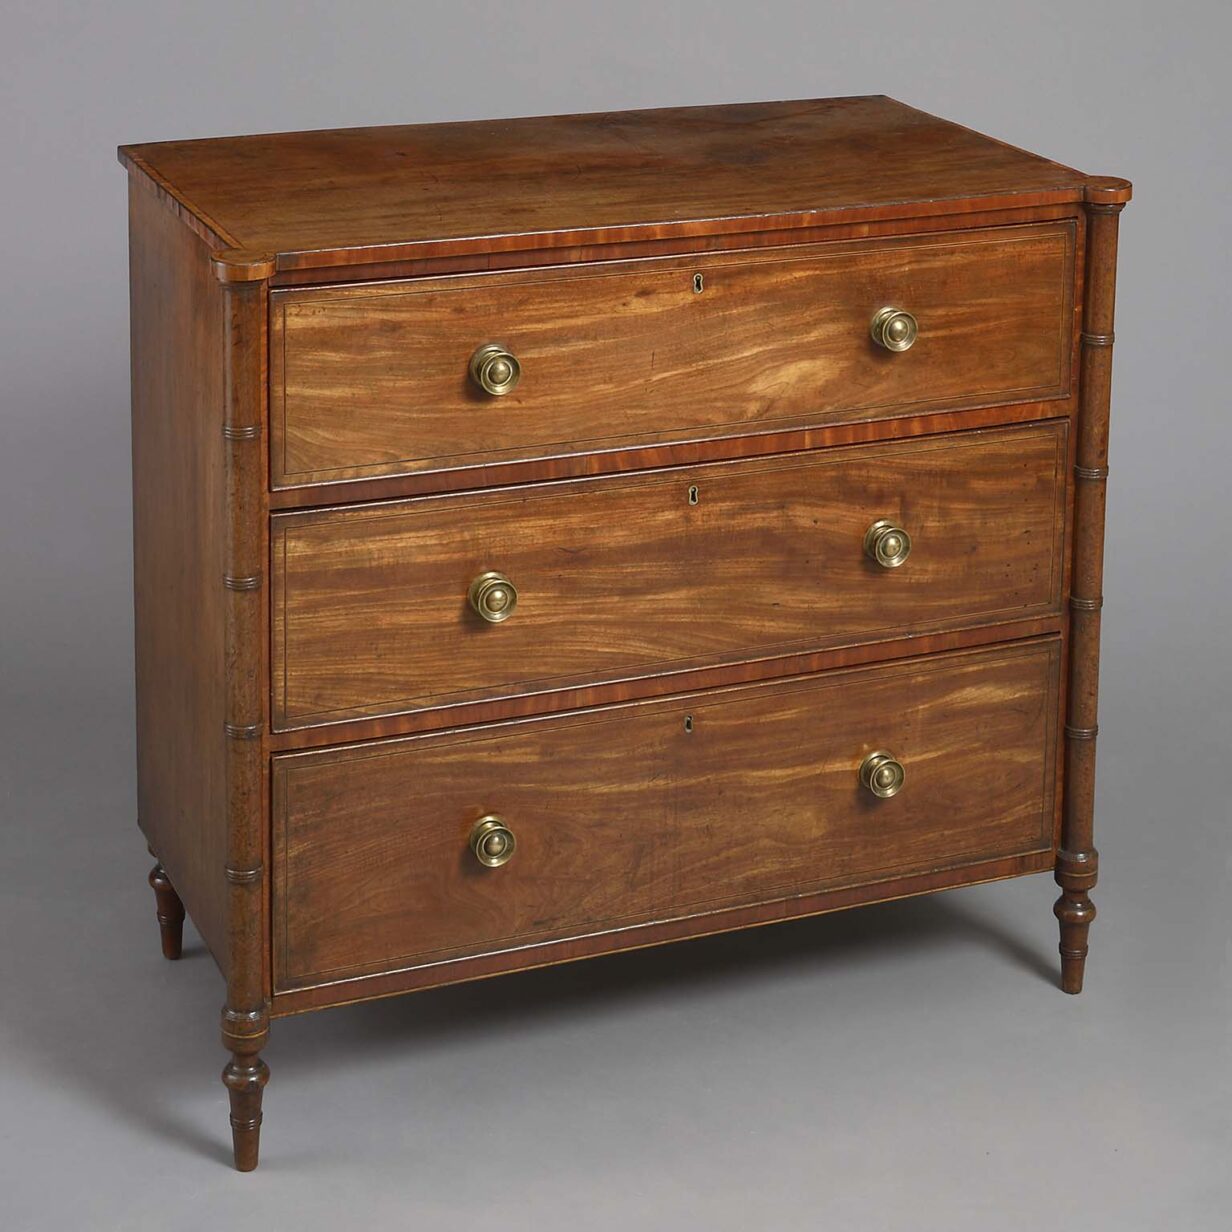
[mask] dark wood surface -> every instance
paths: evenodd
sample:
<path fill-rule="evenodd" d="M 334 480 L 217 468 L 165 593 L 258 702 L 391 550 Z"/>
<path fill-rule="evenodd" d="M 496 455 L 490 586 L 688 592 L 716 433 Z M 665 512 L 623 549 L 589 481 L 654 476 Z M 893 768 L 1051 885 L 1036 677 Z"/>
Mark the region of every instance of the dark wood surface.
<path fill-rule="evenodd" d="M 959 212 L 848 221 L 821 216 L 811 225 L 776 227 L 772 219 L 768 229 L 677 235 L 660 238 L 619 238 L 590 243 L 573 243 L 547 248 L 507 248 L 491 251 L 465 251 L 452 255 L 429 255 L 379 259 L 379 254 L 361 263 L 274 270 L 268 284 L 276 289 L 424 277 L 432 278 L 464 273 L 553 268 L 561 266 L 710 254 L 822 243 L 951 232 L 1050 221 L 1073 220 L 1084 216 L 1082 203 L 1072 201 L 1044 205 L 988 205 Z M 146 181 L 150 192 L 159 193 L 153 181 Z"/>
<path fill-rule="evenodd" d="M 266 290 L 260 283 L 221 284 L 205 244 L 140 184 L 130 190 L 133 389 L 133 458 L 139 820 L 159 863 L 152 874 L 165 955 L 176 957 L 185 907 L 227 978 L 227 994 L 221 1017 L 224 1044 L 232 1054 L 223 1076 L 231 1097 L 236 1167 L 249 1171 L 257 1162 L 261 1091 L 269 1073 L 258 1052 L 268 1034 L 267 911 L 268 902 L 267 609 Z"/>
<path fill-rule="evenodd" d="M 834 221 L 914 216 L 1081 200 L 1087 176 L 879 95 L 475 122 L 275 134 L 121 147 L 121 161 L 147 177 L 213 245 L 239 251 L 230 261 L 242 278 L 246 259 L 264 277 L 268 260 L 280 270 L 469 252 L 785 228 Z"/>
<path fill-rule="evenodd" d="M 1068 392 L 1072 350 L 1074 225 L 1054 223 L 867 242 L 829 244 L 695 257 L 275 293 L 272 298 L 271 470 L 276 487 L 581 454 L 627 446 L 992 403 L 1062 397 Z M 513 393 L 493 398 L 466 377 L 471 354 L 492 341 L 516 354 L 523 374 Z M 919 338 L 909 352 L 894 354 L 874 344 L 868 327 L 874 312 L 887 304 L 910 310 L 919 320 Z"/>
<path fill-rule="evenodd" d="M 613 954 L 857 907 L 1050 871 L 1056 856 L 1052 849 L 999 859 L 980 861 L 886 880 L 764 901 L 741 907 L 720 908 L 650 925 L 532 944 L 471 958 L 449 959 L 431 964 L 277 993 L 270 1006 L 273 1019 L 457 983 L 525 971 L 591 957 Z"/>
<path fill-rule="evenodd" d="M 1060 613 L 1065 502 L 1066 422 L 1053 421 L 1033 426 L 469 495 L 273 517 L 274 723 L 283 729 L 527 692 L 538 692 L 980 623 Z M 485 623 L 466 604 L 468 583 L 488 569 L 506 573 L 520 592 L 515 614 L 499 626 Z M 904 566 L 882 569 L 863 553 L 864 531 L 882 517 L 906 528 L 915 544 Z"/>
<path fill-rule="evenodd" d="M 694 439 L 644 446 L 559 455 L 527 462 L 498 463 L 377 478 L 270 490 L 269 501 L 272 510 L 330 507 L 415 496 L 479 490 L 591 476 L 631 472 L 715 461 L 753 458 L 860 443 L 892 441 L 962 430 L 1018 424 L 1056 417 L 1072 418 L 1077 401 L 1073 389 L 1067 398 L 949 410 L 834 423 L 804 429 L 746 432 L 738 436 Z M 1077 370 L 1078 332 L 1075 328 L 1074 366 Z"/>
<path fill-rule="evenodd" d="M 220 349 L 225 379 L 218 428 L 225 445 L 225 571 L 216 583 L 224 592 L 226 720 L 227 851 L 223 870 L 227 897 L 229 959 L 226 1001 L 221 1012 L 221 1040 L 232 1056 L 222 1074 L 229 1093 L 235 1163 L 241 1172 L 257 1167 L 263 1090 L 270 1073 L 260 1053 L 268 1037 L 270 978 L 268 968 L 268 754 L 269 592 L 266 566 L 269 556 L 267 469 L 267 347 L 268 289 L 262 282 L 225 282 L 225 317 Z"/>
<path fill-rule="evenodd" d="M 1090 894 L 1098 878 L 1099 856 L 1093 840 L 1093 828 L 1104 539 L 1117 249 L 1120 213 L 1125 203 L 1113 187 L 1107 200 L 1094 200 L 1087 205 L 1091 238 L 1084 299 L 1082 346 L 1082 390 L 1075 455 L 1074 547 L 1071 595 L 1071 643 L 1068 686 L 1065 819 L 1055 876 L 1062 892 L 1054 906 L 1061 932 L 1062 987 L 1072 995 L 1082 991 L 1090 926 L 1096 913 Z"/>
<path fill-rule="evenodd" d="M 274 778 L 275 988 L 285 990 L 560 937 L 611 930 L 692 913 L 1050 849 L 1059 644 L 1053 639 L 564 717 L 276 759 Z M 466 844 L 470 828 L 486 813 L 506 819 L 518 846 L 507 866 L 481 867 Z M 858 780 L 860 762 L 878 748 L 892 751 L 907 771 L 905 786 L 893 799 L 876 800 Z"/>
<path fill-rule="evenodd" d="M 221 433 L 223 302 L 221 289 L 210 268 L 208 248 L 149 193 L 135 188 L 130 194 L 130 267 L 137 767 L 138 822 L 218 964 L 227 971 L 228 937 L 223 869 L 227 844 L 225 749 L 224 611 L 223 438 Z"/>
<path fill-rule="evenodd" d="M 906 634 L 826 649 L 742 659 L 728 663 L 597 684 L 585 684 L 541 692 L 525 692 L 481 701 L 444 703 L 375 718 L 361 718 L 314 726 L 272 731 L 266 745 L 274 752 L 293 751 L 488 722 L 550 714 L 566 710 L 660 697 L 676 693 L 766 680 L 987 645 L 1056 633 L 1065 623 L 1054 613 L 1023 620 L 997 620 L 924 635 Z"/>
<path fill-rule="evenodd" d="M 183 925 L 186 915 L 184 907 L 169 878 L 161 864 L 155 864 L 148 877 L 149 884 L 154 891 L 156 899 L 156 917 L 159 924 L 163 956 L 169 960 L 179 960 L 182 954 L 182 941 Z"/>
<path fill-rule="evenodd" d="M 152 874 L 165 955 L 175 957 L 186 910 L 227 977 L 222 1022 L 236 1166 L 256 1166 L 270 1017 L 1050 868 L 1060 885 L 1062 987 L 1081 990 L 1098 859 L 1093 842 L 1094 760 L 1117 215 L 1132 193 L 1127 180 L 1087 176 L 881 97 L 166 142 L 120 150 L 130 174 L 134 514 L 139 820 L 159 863 Z M 524 363 L 523 385 L 504 401 L 472 394 L 465 361 L 483 341 L 509 345 Z M 508 625 L 478 625 L 463 606 L 473 574 L 495 567 L 515 577 L 522 601 Z M 485 810 L 506 813 L 522 844 L 508 868 L 481 870 L 464 843 L 471 823 Z M 865 561 L 859 540 L 873 517 L 892 517 L 916 537 L 911 561 L 889 574 Z M 867 319 L 885 301 L 918 314 L 921 339 L 903 356 L 873 349 Z M 908 765 L 904 793 L 878 803 L 856 784 L 861 758 L 886 745 Z"/>

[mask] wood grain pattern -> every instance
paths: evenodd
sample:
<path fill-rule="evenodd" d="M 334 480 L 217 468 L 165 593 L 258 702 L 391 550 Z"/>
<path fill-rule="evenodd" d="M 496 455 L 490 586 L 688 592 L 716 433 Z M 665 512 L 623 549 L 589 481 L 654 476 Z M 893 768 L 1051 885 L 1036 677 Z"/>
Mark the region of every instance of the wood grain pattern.
<path fill-rule="evenodd" d="M 879 96 L 170 142 L 120 149 L 129 174 L 139 823 L 150 841 L 164 954 L 176 957 L 187 910 L 227 979 L 222 1025 L 236 1167 L 256 1167 L 271 1017 L 1051 868 L 1060 886 L 1062 988 L 1081 989 L 1098 859 L 1092 838 L 1104 510 L 1118 213 L 1132 193 L 1127 180 L 1088 176 Z M 467 360 L 483 341 L 513 348 L 525 374 L 512 397 L 490 401 L 467 384 Z M 522 598 L 511 623 L 486 626 L 466 608 L 467 584 L 488 568 L 512 575 Z M 466 847 L 474 820 L 501 812 L 520 841 L 510 866 L 485 871 Z M 915 548 L 904 569 L 883 572 L 862 554 L 866 525 L 885 516 L 910 530 Z M 874 349 L 868 319 L 886 303 L 917 314 L 921 338 L 902 356 Z M 876 802 L 857 782 L 861 759 L 881 746 L 907 765 L 904 793 Z"/>
<path fill-rule="evenodd" d="M 275 985 L 279 991 L 563 937 L 1050 849 L 1059 644 L 1049 640 L 517 724 L 275 759 Z M 503 816 L 517 836 L 517 850 L 507 866 L 485 870 L 466 847 L 469 829 L 486 812 Z M 862 758 L 881 747 L 893 751 L 907 770 L 904 790 L 891 800 L 875 800 L 857 780 Z"/>
<path fill-rule="evenodd" d="M 271 510 L 289 510 L 384 500 L 663 468 L 716 461 L 760 457 L 860 443 L 883 442 L 964 430 L 1020 424 L 1048 418 L 1074 418 L 1079 329 L 1074 330 L 1075 375 L 1069 398 L 913 414 L 897 414 L 889 418 L 842 422 L 803 429 L 749 432 L 737 437 L 703 438 L 645 446 L 560 455 L 528 462 L 499 463 L 445 470 L 427 470 L 405 475 L 270 490 L 269 498 Z"/>
<path fill-rule="evenodd" d="M 153 874 L 166 957 L 177 957 L 186 907 L 227 979 L 227 998 L 221 1014 L 222 1038 L 232 1057 L 222 1075 L 230 1096 L 236 1168 L 250 1171 L 257 1163 L 261 1092 L 269 1073 L 258 1053 L 268 1033 L 267 886 L 268 803 L 265 747 L 268 607 L 262 579 L 269 546 L 266 501 L 266 290 L 260 283 L 241 283 L 224 292 L 207 249 L 158 198 L 136 185 L 130 187 L 133 390 L 133 445 L 139 818 L 159 862 Z"/>
<path fill-rule="evenodd" d="M 1061 631 L 1063 622 L 1056 612 L 1023 620 L 998 621 L 923 635 L 904 634 L 875 641 L 687 669 L 600 684 L 583 684 L 541 693 L 524 693 L 482 701 L 460 702 L 447 701 L 413 711 L 272 732 L 267 745 L 274 752 L 286 752 L 476 724 L 545 715 L 565 711 L 787 677 L 1043 636 Z"/>
<path fill-rule="evenodd" d="M 1054 420 L 1030 427 L 489 493 L 273 517 L 275 723 L 279 728 L 415 709 L 424 705 L 590 683 L 999 619 L 1019 619 L 1060 610 L 1067 424 Z M 489 626 L 470 610 L 465 599 L 471 578 L 494 568 L 511 578 L 521 594 L 512 620 Z M 863 533 L 878 518 L 895 519 L 916 543 L 905 566 L 887 571 L 864 556 Z"/>
<path fill-rule="evenodd" d="M 224 722 L 224 614 L 223 439 L 221 434 L 223 302 L 206 246 L 149 192 L 130 184 L 130 268 L 137 768 L 138 818 L 142 830 L 212 954 L 226 973 L 228 952 L 224 867 L 227 839 Z"/>
<path fill-rule="evenodd" d="M 359 264 L 277 270 L 268 278 L 271 288 L 322 286 L 534 268 L 548 269 L 560 266 L 687 255 L 691 257 L 733 251 L 970 230 L 1051 221 L 1076 220 L 1084 217 L 1082 203 L 1073 200 L 1062 204 L 979 208 L 951 213 L 848 221 L 825 221 L 814 225 L 741 232 L 718 231 L 707 234 L 575 244 L 544 248 L 469 251 L 450 256 L 426 256 L 401 260 L 370 260 Z"/>
<path fill-rule="evenodd" d="M 1074 226 L 1055 223 L 1027 227 L 531 272 L 273 293 L 271 474 L 276 487 L 535 459 L 634 445 L 997 402 L 1066 396 L 1071 356 Z M 519 357 L 523 378 L 513 393 L 493 399 L 467 379 L 467 362 L 479 345 L 497 341 Z M 887 304 L 908 308 L 920 320 L 920 337 L 909 352 L 893 355 L 872 342 L 868 323 Z"/>
<path fill-rule="evenodd" d="M 416 967 L 340 980 L 306 988 L 275 993 L 270 1012 L 274 1018 L 403 994 L 444 985 L 531 970 L 536 968 L 775 923 L 872 904 L 1049 871 L 1055 858 L 1051 850 L 970 864 L 737 907 L 718 908 L 670 920 L 500 950 L 480 956 L 435 961 Z"/>
<path fill-rule="evenodd" d="M 179 205 L 186 219 L 217 246 L 275 260 L 279 270 L 368 261 L 807 226 L 820 222 L 906 217 L 1081 200 L 1085 177 L 1080 173 L 880 96 L 278 134 L 121 147 L 120 159 Z"/>

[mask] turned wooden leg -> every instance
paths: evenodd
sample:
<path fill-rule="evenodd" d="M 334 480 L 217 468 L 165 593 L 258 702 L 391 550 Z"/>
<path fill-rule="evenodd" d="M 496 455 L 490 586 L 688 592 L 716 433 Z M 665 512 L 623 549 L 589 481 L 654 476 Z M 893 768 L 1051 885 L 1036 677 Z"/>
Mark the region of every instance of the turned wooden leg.
<path fill-rule="evenodd" d="M 185 914 L 184 906 L 161 864 L 157 862 L 149 875 L 149 883 L 155 892 L 157 918 L 160 926 L 162 950 L 165 959 L 177 960 L 181 957 L 183 925 Z"/>
<path fill-rule="evenodd" d="M 222 1079 L 229 1092 L 234 1161 L 236 1169 L 243 1172 L 253 1171 L 258 1165 L 263 1092 L 269 1078 L 269 1068 L 259 1054 L 268 1040 L 268 1014 L 264 1009 L 246 1012 L 223 1008 L 223 1044 L 231 1050 L 231 1059 L 223 1070 Z"/>
<path fill-rule="evenodd" d="M 1063 891 L 1054 906 L 1054 912 L 1060 924 L 1060 947 L 1063 992 L 1076 995 L 1082 991 L 1090 925 L 1096 916 L 1096 909 L 1089 895 L 1097 880 L 1098 854 L 1093 849 L 1081 853 L 1059 852 L 1055 878 Z"/>
<path fill-rule="evenodd" d="M 1094 178 L 1084 188 L 1087 229 L 1079 403 L 1074 468 L 1073 557 L 1071 571 L 1068 704 L 1065 727 L 1066 769 L 1061 843 L 1054 874 L 1062 892 L 1053 909 L 1059 923 L 1063 990 L 1074 995 L 1082 991 L 1090 925 L 1097 913 L 1089 895 L 1097 880 L 1099 858 L 1093 843 L 1093 826 L 1104 537 L 1118 218 L 1131 193 L 1129 182 L 1111 178 Z"/>
<path fill-rule="evenodd" d="M 232 1053 L 232 1059 L 223 1070 L 223 1080 L 230 1093 L 230 1112 L 235 1168 L 243 1172 L 255 1170 L 258 1163 L 263 1090 L 269 1078 L 268 1065 L 256 1054 Z"/>

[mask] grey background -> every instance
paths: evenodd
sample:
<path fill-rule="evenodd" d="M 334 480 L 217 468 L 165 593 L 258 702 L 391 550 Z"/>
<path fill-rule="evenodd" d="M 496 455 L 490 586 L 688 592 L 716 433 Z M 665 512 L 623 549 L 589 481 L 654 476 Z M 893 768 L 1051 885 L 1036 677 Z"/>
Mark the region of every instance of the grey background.
<path fill-rule="evenodd" d="M 9 1230 L 390 1227 L 493 1229 L 998 1228 L 1226 1229 L 1232 1197 L 1229 758 L 1232 660 L 1222 633 L 1231 594 L 1226 521 L 1232 422 L 1228 402 L 1229 7 L 1223 3 L 620 3 L 61 3 L 8 1 L 0 18 L 0 157 L 4 292 L 0 302 L 0 1224 Z M 1054 886 L 1042 877 L 276 1023 L 261 1171 L 231 1173 L 216 1023 L 222 984 L 191 930 L 183 963 L 162 962 L 134 806 L 125 189 L 116 143 L 241 132 L 883 91 L 1089 171 L 1132 177 L 1138 196 L 1122 217 L 1097 838 L 1104 861 L 1086 994 L 1068 999 L 1055 988 Z"/>

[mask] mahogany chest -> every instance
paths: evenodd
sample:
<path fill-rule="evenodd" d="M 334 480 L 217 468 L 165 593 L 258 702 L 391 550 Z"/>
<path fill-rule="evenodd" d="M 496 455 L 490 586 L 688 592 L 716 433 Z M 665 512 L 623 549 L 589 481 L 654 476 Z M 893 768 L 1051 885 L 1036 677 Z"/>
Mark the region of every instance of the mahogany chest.
<path fill-rule="evenodd" d="M 122 147 L 130 209 L 139 823 L 150 845 L 164 955 L 177 958 L 187 910 L 226 979 L 222 1028 L 237 1167 L 256 1166 L 270 1020 L 291 1013 L 1019 874 L 1055 871 L 1063 989 L 1080 991 L 1098 862 L 1091 833 L 1116 233 L 1129 182 L 1085 175 L 880 96 L 231 138 Z"/>

